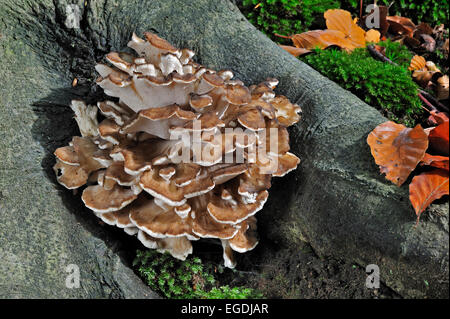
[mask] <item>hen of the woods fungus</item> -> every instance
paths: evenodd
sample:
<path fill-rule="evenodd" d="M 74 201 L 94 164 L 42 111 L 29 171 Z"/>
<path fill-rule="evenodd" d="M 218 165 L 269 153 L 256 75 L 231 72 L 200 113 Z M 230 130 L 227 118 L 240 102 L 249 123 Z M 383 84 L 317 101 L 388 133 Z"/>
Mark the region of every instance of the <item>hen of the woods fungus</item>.
<path fill-rule="evenodd" d="M 188 49 L 179 50 L 154 34 L 145 33 L 145 41 L 134 34 L 128 44 L 138 55 L 110 52 L 105 59 L 112 65 L 96 64 L 96 71 L 101 75 L 96 81 L 106 94 L 116 99 L 98 102 L 94 107 L 76 99 L 70 103 L 82 136 L 74 136 L 70 144 L 55 151 L 56 161 L 54 168 L 59 183 L 69 189 L 75 189 L 87 185 L 81 197 L 85 205 L 106 223 L 122 228 L 128 234 L 137 236 L 144 246 L 163 252 L 168 251 L 172 256 L 184 260 L 192 251 L 192 241 L 202 238 L 215 238 L 221 241 L 225 266 L 232 268 L 236 265 L 232 251 L 242 253 L 252 249 L 258 244 L 255 215 L 267 201 L 272 176 L 281 177 L 297 167 L 299 159 L 289 151 L 289 136 L 286 128 L 299 120 L 300 107 L 283 96 L 276 96 L 273 90 L 279 81 L 271 79 L 248 88 L 239 80 L 233 80 L 233 74 L 230 70 L 213 71 L 193 61 L 194 52 Z M 98 122 L 98 110 L 104 119 Z"/>

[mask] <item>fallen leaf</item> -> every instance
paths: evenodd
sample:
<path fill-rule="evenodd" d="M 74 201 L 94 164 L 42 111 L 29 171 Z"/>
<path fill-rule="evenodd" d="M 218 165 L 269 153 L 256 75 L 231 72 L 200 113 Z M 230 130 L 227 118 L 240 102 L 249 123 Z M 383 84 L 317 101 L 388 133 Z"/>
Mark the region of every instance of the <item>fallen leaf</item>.
<path fill-rule="evenodd" d="M 279 45 L 281 48 L 285 50 L 291 54 L 296 57 L 305 55 L 306 54 L 310 53 L 313 51 L 303 48 L 298 48 L 293 46 L 283 45 Z"/>
<path fill-rule="evenodd" d="M 415 82 L 417 82 L 421 87 L 426 88 L 428 85 L 433 75 L 433 72 L 426 69 L 422 69 L 418 70 L 415 70 L 412 75 L 413 78 Z"/>
<path fill-rule="evenodd" d="M 365 37 L 366 42 L 377 43 L 380 41 L 381 34 L 380 33 L 380 32 L 374 29 L 371 29 L 366 32 Z"/>
<path fill-rule="evenodd" d="M 324 13 L 324 17 L 326 20 L 327 29 L 339 31 L 345 34 L 345 38 L 349 40 L 354 48 L 365 47 L 366 43 L 365 38 L 365 32 L 362 28 L 355 24 L 351 17 L 350 12 L 344 10 L 338 9 L 329 9 Z"/>
<path fill-rule="evenodd" d="M 447 156 L 431 155 L 427 153 L 426 153 L 419 164 L 423 166 L 426 165 L 432 166 L 438 168 L 444 169 L 448 171 L 449 171 L 449 157 Z"/>
<path fill-rule="evenodd" d="M 325 44 L 327 44 L 327 47 L 330 46 L 334 45 L 339 47 L 348 51 L 353 51 L 356 47 L 353 41 L 346 36 L 343 32 L 336 30 L 330 30 L 326 29 L 320 36 L 320 40 Z"/>
<path fill-rule="evenodd" d="M 413 37 L 414 32 L 416 28 L 416 25 L 409 19 L 405 17 L 397 16 L 389 16 L 386 18 L 389 23 L 389 30 L 394 34 L 401 35 L 405 35 L 408 37 Z"/>
<path fill-rule="evenodd" d="M 314 30 L 312 31 L 308 31 L 300 34 L 296 34 L 289 37 L 292 41 L 295 46 L 295 47 L 300 48 L 311 50 L 317 48 L 323 49 L 327 47 L 328 45 L 321 40 L 320 37 L 324 30 Z"/>
<path fill-rule="evenodd" d="M 379 125 L 368 135 L 367 140 L 376 163 L 380 168 L 381 173 L 386 174 L 386 178 L 398 186 L 402 185 L 423 157 L 428 146 L 428 136 L 419 124 L 414 128 L 408 128 L 401 124 L 397 124 L 391 121 L 389 121 Z"/>
<path fill-rule="evenodd" d="M 288 37 L 277 35 L 277 36 L 291 39 L 295 47 L 304 49 L 308 50 L 312 50 L 316 48 L 324 49 L 330 46 L 338 46 L 338 47 L 350 50 L 354 49 L 352 43 L 342 32 L 334 30 L 315 30 L 311 31 L 308 31 L 300 34 L 296 34 Z"/>
<path fill-rule="evenodd" d="M 409 187 L 410 200 L 417 216 L 417 222 L 418 222 L 421 214 L 433 201 L 449 194 L 449 175 L 447 170 L 437 169 L 432 171 L 426 172 L 414 177 Z"/>
<path fill-rule="evenodd" d="M 415 55 L 411 60 L 410 65 L 408 68 L 408 70 L 418 70 L 423 69 L 426 65 L 426 61 L 424 57 L 417 55 Z"/>
<path fill-rule="evenodd" d="M 436 82 L 436 91 L 435 89 L 436 96 L 438 100 L 444 100 L 449 98 L 449 79 L 448 75 L 442 75 L 444 76 L 439 77 Z"/>
<path fill-rule="evenodd" d="M 421 22 L 416 28 L 415 33 L 414 31 L 414 36 L 417 37 L 421 35 L 422 34 L 432 35 L 433 33 L 433 28 L 427 23 Z"/>
<path fill-rule="evenodd" d="M 445 114 L 440 112 L 441 117 L 434 116 L 439 125 L 435 127 L 430 131 L 429 136 L 430 146 L 440 154 L 443 155 L 449 155 L 449 118 Z"/>

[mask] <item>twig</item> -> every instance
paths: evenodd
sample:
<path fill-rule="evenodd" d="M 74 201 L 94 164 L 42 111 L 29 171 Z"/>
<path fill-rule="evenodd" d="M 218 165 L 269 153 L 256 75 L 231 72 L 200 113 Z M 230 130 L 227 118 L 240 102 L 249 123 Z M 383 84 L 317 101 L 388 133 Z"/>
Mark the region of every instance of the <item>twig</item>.
<path fill-rule="evenodd" d="M 363 0 L 360 0 L 360 9 L 359 20 L 363 19 L 362 18 L 362 14 Z"/>
<path fill-rule="evenodd" d="M 418 92 L 418 96 L 422 101 L 423 102 L 430 108 L 431 108 L 432 111 L 437 111 L 437 108 L 426 99 L 421 93 L 422 92 Z M 429 109 L 428 111 L 430 111 Z"/>
<path fill-rule="evenodd" d="M 390 63 L 390 64 L 398 66 L 398 64 L 394 62 L 377 50 L 375 48 L 373 45 L 368 45 L 367 48 L 368 49 L 370 54 L 376 59 L 381 60 L 379 61 Z"/>
<path fill-rule="evenodd" d="M 420 94 L 424 97 L 438 109 L 439 111 L 444 112 L 449 112 L 449 108 L 445 105 L 440 102 L 433 96 L 427 92 L 423 90 L 419 90 Z"/>
<path fill-rule="evenodd" d="M 276 36 L 282 38 L 288 39 L 292 39 L 292 37 L 288 36 L 280 35 L 276 33 L 273 34 Z"/>

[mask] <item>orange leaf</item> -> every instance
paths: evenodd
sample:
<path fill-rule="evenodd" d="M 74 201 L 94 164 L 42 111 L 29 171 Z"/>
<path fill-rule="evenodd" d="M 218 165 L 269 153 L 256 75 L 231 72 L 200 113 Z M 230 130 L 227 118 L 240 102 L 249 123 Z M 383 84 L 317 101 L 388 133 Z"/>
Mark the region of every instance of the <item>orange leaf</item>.
<path fill-rule="evenodd" d="M 449 157 L 444 156 L 432 155 L 426 153 L 424 157 L 422 159 L 420 163 L 420 165 L 429 165 L 437 168 L 441 168 L 446 170 L 449 171 Z"/>
<path fill-rule="evenodd" d="M 334 30 L 339 31 L 345 34 L 346 39 L 350 40 L 353 48 L 364 47 L 366 43 L 365 36 L 365 32 L 362 28 L 355 24 L 351 17 L 350 12 L 344 10 L 338 9 L 328 9 L 324 14 L 326 21 L 327 28 L 330 30 Z"/>
<path fill-rule="evenodd" d="M 356 48 L 352 41 L 347 37 L 346 36 L 343 32 L 335 30 L 330 30 L 326 29 L 320 36 L 320 40 L 325 44 L 328 46 L 334 45 L 344 49 L 348 51 L 351 51 Z"/>
<path fill-rule="evenodd" d="M 330 46 L 335 45 L 346 49 L 350 48 L 353 49 L 354 47 L 351 42 L 346 37 L 342 32 L 334 30 L 315 30 L 311 31 L 308 31 L 300 34 L 296 34 L 289 37 L 292 40 L 295 47 L 310 50 L 317 48 L 324 49 Z"/>
<path fill-rule="evenodd" d="M 423 157 L 428 146 L 428 135 L 419 124 L 414 129 L 408 128 L 401 124 L 397 124 L 391 121 L 388 121 L 377 126 L 367 137 L 367 142 L 371 149 L 372 156 L 374 157 L 376 164 L 380 166 L 380 172 L 386 174 L 386 178 L 398 186 L 402 185 Z"/>
<path fill-rule="evenodd" d="M 365 34 L 365 38 L 366 42 L 377 43 L 380 41 L 381 33 L 377 30 L 373 29 L 369 29 Z"/>
<path fill-rule="evenodd" d="M 426 172 L 414 177 L 409 187 L 410 200 L 415 210 L 417 217 L 417 222 L 418 222 L 421 214 L 433 201 L 449 194 L 449 176 L 448 171 L 437 169 L 432 171 Z"/>
<path fill-rule="evenodd" d="M 328 45 L 321 40 L 320 37 L 324 32 L 323 30 L 315 30 L 311 31 L 308 31 L 300 34 L 296 34 L 290 37 L 294 44 L 297 48 L 302 48 L 310 50 L 313 49 L 318 48 L 323 49 L 327 47 Z"/>
<path fill-rule="evenodd" d="M 416 55 L 411 59 L 410 65 L 408 68 L 408 70 L 419 70 L 425 67 L 426 65 L 426 60 L 422 56 Z"/>
<path fill-rule="evenodd" d="M 296 57 L 304 55 L 312 52 L 313 51 L 303 48 L 298 48 L 293 46 L 283 45 L 279 45 L 280 47 L 291 54 Z"/>
<path fill-rule="evenodd" d="M 437 122 L 441 124 L 431 130 L 429 134 L 429 140 L 432 147 L 441 154 L 445 155 L 449 155 L 449 119 L 443 112 L 439 113 L 440 116 L 432 113 Z"/>

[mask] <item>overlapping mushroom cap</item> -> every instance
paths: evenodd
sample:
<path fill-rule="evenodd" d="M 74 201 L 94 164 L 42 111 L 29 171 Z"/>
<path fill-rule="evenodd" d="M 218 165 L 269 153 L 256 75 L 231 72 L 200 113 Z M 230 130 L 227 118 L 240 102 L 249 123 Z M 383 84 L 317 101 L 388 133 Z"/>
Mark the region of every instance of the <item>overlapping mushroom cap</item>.
<path fill-rule="evenodd" d="M 185 259 L 192 251 L 191 242 L 203 238 L 215 238 L 222 242 L 225 266 L 235 267 L 234 251 L 243 253 L 254 248 L 258 242 L 255 214 L 262 209 L 268 198 L 272 176 L 283 176 L 297 167 L 299 159 L 289 151 L 289 134 L 285 128 L 299 121 L 301 108 L 283 96 L 276 96 L 273 90 L 278 83 L 274 78 L 248 88 L 240 80 L 233 80 L 233 74 L 229 69 L 216 72 L 192 61 L 194 53 L 187 49 L 179 50 L 154 34 L 144 32 L 145 40 L 134 34 L 128 44 L 137 54 L 111 52 L 105 58 L 111 65 L 99 64 L 95 67 L 100 76 L 96 82 L 113 100 L 100 101 L 96 106 L 88 106 L 82 101 L 72 101 L 71 105 L 82 136 L 73 138 L 69 145 L 56 149 L 55 154 L 57 163 L 54 167 L 58 182 L 69 189 L 84 187 L 81 198 L 85 205 L 107 224 L 123 228 L 126 233 L 137 236 L 144 246 L 163 252 L 168 251 L 176 258 Z M 98 113 L 103 117 L 98 121 Z"/>

